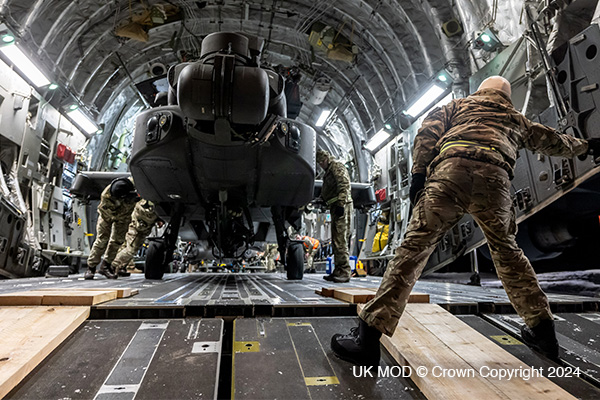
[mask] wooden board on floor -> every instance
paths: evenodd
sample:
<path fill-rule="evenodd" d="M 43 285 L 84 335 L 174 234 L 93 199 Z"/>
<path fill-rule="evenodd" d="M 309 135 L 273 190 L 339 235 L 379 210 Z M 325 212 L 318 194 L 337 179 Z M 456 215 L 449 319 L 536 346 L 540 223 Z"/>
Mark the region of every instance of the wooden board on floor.
<path fill-rule="evenodd" d="M 316 291 L 316 293 L 326 297 L 332 297 L 354 304 L 365 303 L 374 298 L 377 290 L 377 288 L 364 288 L 354 287 L 350 288 L 324 287 L 320 291 Z M 429 303 L 429 294 L 415 292 L 411 292 L 409 299 L 409 303 Z"/>
<path fill-rule="evenodd" d="M 488 400 L 514 398 L 541 399 L 575 399 L 573 396 L 543 376 L 513 376 L 502 380 L 488 376 L 491 371 L 513 371 L 513 374 L 525 370 L 532 371 L 530 367 L 472 328 L 436 304 L 408 304 L 395 332 L 392 337 L 383 336 L 381 342 L 400 365 L 409 365 L 415 371 L 420 367 L 426 367 L 429 373 L 421 378 L 414 372 L 411 377 L 428 399 L 453 399 L 480 398 Z M 434 367 L 438 371 L 463 371 L 464 377 L 444 376 L 440 373 L 433 374 Z"/>
<path fill-rule="evenodd" d="M 0 306 L 38 306 L 42 304 L 43 297 L 43 293 L 40 293 L 32 291 L 25 291 L 23 292 L 16 292 L 4 294 L 0 294 Z"/>
<path fill-rule="evenodd" d="M 338 287 L 340 288 L 332 287 L 323 287 L 319 290 L 315 291 L 315 293 L 325 297 L 334 297 L 334 291 L 337 290 L 351 289 L 355 289 L 356 288 L 346 287 Z"/>
<path fill-rule="evenodd" d="M 139 289 L 129 288 L 112 288 L 107 288 L 45 288 L 44 291 L 50 290 L 55 291 L 65 291 L 63 292 L 70 291 L 117 291 L 117 298 L 125 298 L 133 296 L 139 293 Z"/>
<path fill-rule="evenodd" d="M 0 398 L 4 397 L 13 388 L 46 357 L 58 346 L 89 316 L 90 307 L 10 307 L 8 308 L 0 308 L 3 317 L 0 322 Z"/>
<path fill-rule="evenodd" d="M 116 299 L 117 297 L 117 290 L 72 290 L 68 291 L 48 290 L 34 290 L 32 291 L 11 293 L 0 295 L 0 306 L 12 305 L 13 306 L 40 305 L 60 305 L 83 306 L 90 306 Z"/>
<path fill-rule="evenodd" d="M 337 299 L 356 304 L 359 303 L 365 303 L 375 297 L 376 291 L 368 288 L 352 288 L 350 289 L 338 289 L 334 290 L 333 297 Z"/>

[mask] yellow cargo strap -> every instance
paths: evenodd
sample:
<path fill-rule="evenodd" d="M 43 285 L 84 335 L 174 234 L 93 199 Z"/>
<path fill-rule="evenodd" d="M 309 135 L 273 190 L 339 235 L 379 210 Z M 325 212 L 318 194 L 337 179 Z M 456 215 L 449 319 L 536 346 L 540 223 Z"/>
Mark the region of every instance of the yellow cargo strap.
<path fill-rule="evenodd" d="M 462 140 L 458 140 L 460 141 L 451 141 L 446 143 L 442 146 L 440 150 L 440 154 L 443 154 L 442 153 L 450 148 L 457 147 L 475 147 L 486 150 L 493 151 L 497 151 L 496 148 L 489 146 L 485 146 L 475 142 L 468 141 Z"/>

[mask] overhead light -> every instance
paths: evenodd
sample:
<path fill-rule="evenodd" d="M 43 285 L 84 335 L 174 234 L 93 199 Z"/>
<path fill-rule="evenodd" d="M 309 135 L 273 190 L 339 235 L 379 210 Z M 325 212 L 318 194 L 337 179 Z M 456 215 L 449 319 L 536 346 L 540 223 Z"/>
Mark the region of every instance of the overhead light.
<path fill-rule="evenodd" d="M 368 151 L 372 151 L 376 149 L 390 137 L 390 133 L 389 133 L 384 129 L 382 129 L 376 133 L 365 145 L 364 148 L 368 150 Z"/>
<path fill-rule="evenodd" d="M 54 83 L 51 83 L 48 87 L 49 90 L 54 90 L 58 88 L 58 85 Z"/>
<path fill-rule="evenodd" d="M 25 76 L 37 87 L 42 87 L 51 83 L 49 80 L 32 62 L 16 45 L 13 44 L 1 47 L 0 50 Z"/>
<path fill-rule="evenodd" d="M 316 127 L 320 127 L 324 125 L 327 119 L 331 113 L 331 110 L 323 110 L 315 125 Z"/>
<path fill-rule="evenodd" d="M 387 131 L 392 130 L 392 125 L 388 123 L 387 123 L 385 124 L 384 125 L 385 129 L 389 130 Z"/>
<path fill-rule="evenodd" d="M 412 117 L 415 117 L 425 110 L 437 99 L 443 94 L 445 90 L 439 86 L 434 84 L 411 106 L 407 109 L 406 114 Z"/>
<path fill-rule="evenodd" d="M 479 50 L 484 50 L 490 52 L 495 50 L 499 47 L 503 46 L 496 34 L 491 28 L 486 28 L 483 32 L 479 33 L 479 35 L 473 42 L 472 48 Z"/>
<path fill-rule="evenodd" d="M 3 34 L 1 39 L 3 43 L 10 43 L 14 42 L 15 39 L 13 35 L 8 33 L 4 34 Z"/>
<path fill-rule="evenodd" d="M 438 77 L 438 79 L 442 82 L 446 82 L 448 79 L 445 75 L 441 74 Z"/>
<path fill-rule="evenodd" d="M 75 108 L 68 112 L 67 115 L 80 127 L 87 133 L 90 134 L 96 133 L 98 131 L 98 127 L 84 114 L 79 109 Z"/>
<path fill-rule="evenodd" d="M 69 110 L 73 111 L 74 110 L 78 109 L 78 105 L 74 104 L 72 104 L 69 108 Z"/>

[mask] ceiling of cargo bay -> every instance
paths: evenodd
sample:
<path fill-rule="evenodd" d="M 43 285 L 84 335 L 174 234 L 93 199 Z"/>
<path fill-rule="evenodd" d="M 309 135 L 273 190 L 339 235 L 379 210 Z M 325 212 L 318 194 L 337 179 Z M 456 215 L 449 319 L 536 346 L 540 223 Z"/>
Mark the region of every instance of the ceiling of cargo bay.
<path fill-rule="evenodd" d="M 16 38 L 16 42 L 60 88 L 60 95 L 52 97 L 55 103 L 78 101 L 81 108 L 108 132 L 112 132 L 121 118 L 149 102 L 149 95 L 160 87 L 148 83 L 175 63 L 197 58 L 202 40 L 209 33 L 221 31 L 239 31 L 266 39 L 261 62 L 278 69 L 286 78 L 289 85 L 295 84 L 301 105 L 296 107 L 297 119 L 314 126 L 324 110 L 332 112 L 318 131 L 318 145 L 355 164 L 355 180 L 367 181 L 369 177 L 370 156 L 363 145 L 387 124 L 396 129 L 399 115 L 440 72 L 444 72 L 456 91 L 466 91 L 467 78 L 498 51 L 473 51 L 473 41 L 487 28 L 505 45 L 515 42 L 528 25 L 522 11 L 525 5 L 540 6 L 539 1 L 505 0 L 351 0 L 328 1 L 246 0 L 241 1 L 137 0 L 2 0 L 0 4 L 0 18 Z M 98 151 L 107 151 L 111 139 L 108 133 L 91 141 Z"/>

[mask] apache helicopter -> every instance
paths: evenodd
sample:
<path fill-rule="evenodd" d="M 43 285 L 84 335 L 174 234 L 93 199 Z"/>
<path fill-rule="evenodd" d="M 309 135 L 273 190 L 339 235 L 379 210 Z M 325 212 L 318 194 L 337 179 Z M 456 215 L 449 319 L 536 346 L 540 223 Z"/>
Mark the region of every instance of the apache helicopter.
<path fill-rule="evenodd" d="M 316 132 L 312 127 L 286 117 L 286 99 L 284 91 L 284 78 L 274 70 L 260 66 L 260 56 L 264 41 L 257 37 L 238 33 L 220 32 L 208 35 L 203 41 L 199 60 L 179 64 L 170 68 L 167 75 L 169 87 L 166 105 L 157 106 L 142 112 L 137 116 L 129 168 L 140 196 L 155 203 L 160 218 L 170 222 L 161 237 L 151 239 L 146 255 L 145 277 L 149 279 L 160 279 L 173 256 L 178 236 L 185 240 L 193 240 L 185 235 L 191 231 L 205 250 L 202 258 L 219 260 L 219 264 L 238 264 L 250 254 L 255 244 L 276 238 L 281 262 L 286 267 L 288 279 L 302 279 L 304 252 L 302 242 L 294 239 L 290 233 L 302 230 L 302 208 L 319 196 L 322 182 L 316 180 Z M 92 193 L 99 193 L 112 179 L 130 174 L 102 172 L 84 172 L 77 176 L 71 190 L 72 194 L 88 196 Z M 370 184 L 352 183 L 352 196 L 357 207 L 365 207 L 376 203 L 373 188 Z"/>
<path fill-rule="evenodd" d="M 193 229 L 200 240 L 207 240 L 214 259 L 239 261 L 255 241 L 264 241 L 271 225 L 261 223 L 273 221 L 282 261 L 290 279 L 302 279 L 303 253 L 302 244 L 291 239 L 286 228 L 286 222 L 299 231 L 301 222 L 300 208 L 312 200 L 315 181 L 316 132 L 309 126 L 287 118 L 283 77 L 273 70 L 261 67 L 259 61 L 264 40 L 236 33 L 221 32 L 208 35 L 203 41 L 199 60 L 170 67 L 167 77 L 169 85 L 168 104 L 143 111 L 137 117 L 129 167 L 139 193 L 142 197 L 155 203 L 160 217 L 170 221 L 163 237 L 151 241 L 146 257 L 146 278 L 162 278 L 164 268 L 171 260 L 180 228 Z"/>

